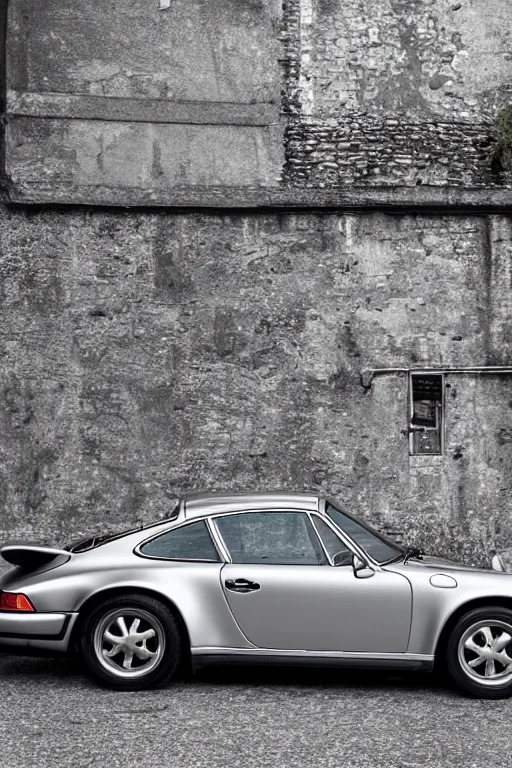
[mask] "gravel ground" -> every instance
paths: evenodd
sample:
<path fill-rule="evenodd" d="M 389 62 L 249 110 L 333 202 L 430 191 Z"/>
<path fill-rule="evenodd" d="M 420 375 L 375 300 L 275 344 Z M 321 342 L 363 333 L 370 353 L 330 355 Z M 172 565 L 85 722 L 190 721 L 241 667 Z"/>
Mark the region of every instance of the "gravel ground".
<path fill-rule="evenodd" d="M 130 767 L 151 765 L 188 768 L 225 768 L 263 766 L 271 768 L 414 768 L 418 767 L 475 768 L 509 764 L 512 743 L 509 724 L 512 713 L 512 700 L 495 702 L 469 699 L 434 684 L 430 677 L 405 677 L 324 670 L 318 671 L 233 668 L 203 670 L 190 681 L 156 691 L 121 694 L 98 688 L 83 675 L 76 661 L 1 656 L 0 660 L 0 751 L 2 768 Z"/>

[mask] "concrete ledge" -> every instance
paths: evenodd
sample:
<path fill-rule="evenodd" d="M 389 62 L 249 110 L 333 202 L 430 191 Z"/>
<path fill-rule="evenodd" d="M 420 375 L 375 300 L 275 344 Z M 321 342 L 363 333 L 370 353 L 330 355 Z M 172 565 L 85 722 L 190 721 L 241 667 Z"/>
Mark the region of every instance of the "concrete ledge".
<path fill-rule="evenodd" d="M 161 99 L 98 96 L 83 94 L 57 93 L 48 92 L 44 93 L 21 92 L 10 89 L 7 93 L 7 115 L 41 118 L 54 118 L 127 122 L 168 123 L 266 126 L 279 121 L 279 106 L 264 103 L 184 102 L 168 101 Z"/>
<path fill-rule="evenodd" d="M 62 205 L 66 204 L 131 208 L 156 207 L 179 209 L 223 208 L 236 210 L 263 209 L 291 210 L 310 209 L 380 209 L 389 210 L 432 209 L 512 212 L 512 188 L 474 189 L 429 186 L 415 187 L 396 186 L 388 187 L 347 186 L 343 189 L 300 189 L 279 187 L 185 186 L 147 188 L 76 185 L 71 182 L 62 181 L 47 183 L 10 183 L 8 187 L 8 202 L 15 204 Z"/>

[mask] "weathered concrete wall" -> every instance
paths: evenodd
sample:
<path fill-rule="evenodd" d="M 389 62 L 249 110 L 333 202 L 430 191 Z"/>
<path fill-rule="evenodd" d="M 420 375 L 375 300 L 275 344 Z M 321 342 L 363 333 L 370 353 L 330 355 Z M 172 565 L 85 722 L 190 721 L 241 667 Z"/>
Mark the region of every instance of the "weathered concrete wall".
<path fill-rule="evenodd" d="M 512 381 L 507 377 L 448 377 L 446 455 L 408 459 L 406 377 L 400 374 L 375 378 L 371 388 L 362 387 L 360 373 L 368 367 L 509 364 L 511 359 L 510 298 L 511 219 L 367 214 L 232 215 L 96 212 L 85 210 L 30 212 L 3 209 L 0 214 L 0 421 L 0 502 L 2 535 L 31 535 L 52 540 L 104 526 L 122 526 L 164 515 L 174 494 L 191 489 L 310 488 L 330 492 L 379 524 L 407 532 L 407 536 L 479 559 L 490 543 L 509 542 L 512 535 L 511 492 Z"/>
<path fill-rule="evenodd" d="M 19 116 L 10 128 L 6 169 L 9 176 L 20 190 L 29 190 L 31 186 L 52 188 L 67 183 L 67 201 L 72 202 L 76 195 L 90 194 L 90 202 L 95 200 L 97 187 L 109 187 L 118 191 L 117 203 L 122 204 L 124 196 L 131 191 L 144 190 L 150 195 L 178 185 L 207 186 L 242 186 L 248 181 L 253 185 L 272 186 L 277 184 L 282 161 L 280 144 L 274 140 L 271 128 L 258 126 L 224 125 L 158 124 L 91 120 L 40 120 Z"/>
<path fill-rule="evenodd" d="M 158 0 L 126 0 L 122 6 L 88 0 L 9 0 L 6 94 L 6 177 L 13 202 L 113 205 L 161 205 L 238 206 L 322 204 L 321 189 L 395 190 L 394 202 L 402 202 L 404 188 L 415 202 L 419 188 L 474 191 L 481 205 L 489 204 L 488 190 L 512 191 L 512 173 L 491 162 L 498 113 L 512 98 L 512 62 L 509 0 L 276 0 L 174 0 L 162 11 Z"/>
<path fill-rule="evenodd" d="M 231 102 L 239 103 L 268 102 L 279 96 L 274 67 L 276 48 L 272 32 L 272 21 L 278 12 L 277 0 L 172 0 L 170 7 L 161 10 L 159 0 L 126 0 L 122 4 L 96 3 L 91 0 L 10 0 L 8 54 L 8 87 L 19 91 L 71 93 L 119 97 L 149 97 L 175 101 Z"/>
<path fill-rule="evenodd" d="M 489 152 L 496 113 L 512 99 L 512 68 L 510 6 L 505 0 L 463 0 L 328 0 L 284 0 L 283 41 L 286 50 L 284 110 L 290 117 L 288 129 L 286 178 L 290 184 L 328 185 L 353 183 L 407 185 L 422 184 L 468 186 L 503 184 L 511 179 L 505 175 L 497 176 L 490 171 Z"/>
<path fill-rule="evenodd" d="M 26 201 L 102 203 L 102 190 L 111 190 L 109 203 L 125 205 L 124 196 L 135 190 L 135 203 L 153 204 L 160 191 L 182 187 L 277 187 L 283 166 L 282 128 L 280 124 L 280 84 L 278 28 L 280 12 L 278 0 L 175 0 L 163 9 L 158 0 L 127 0 L 122 4 L 84 0 L 9 0 L 7 32 L 7 104 L 5 173 L 13 190 L 13 199 Z M 58 187 L 66 189 L 59 197 Z"/>

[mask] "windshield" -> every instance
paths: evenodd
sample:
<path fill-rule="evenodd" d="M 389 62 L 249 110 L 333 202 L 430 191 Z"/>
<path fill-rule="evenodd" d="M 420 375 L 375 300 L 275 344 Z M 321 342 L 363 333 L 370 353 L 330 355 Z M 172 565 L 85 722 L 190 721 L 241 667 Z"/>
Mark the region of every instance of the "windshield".
<path fill-rule="evenodd" d="M 375 531 L 365 523 L 356 520 L 327 502 L 326 505 L 326 513 L 334 523 L 354 541 L 375 561 L 380 564 L 388 562 L 402 555 L 404 550 L 396 544 Z"/>

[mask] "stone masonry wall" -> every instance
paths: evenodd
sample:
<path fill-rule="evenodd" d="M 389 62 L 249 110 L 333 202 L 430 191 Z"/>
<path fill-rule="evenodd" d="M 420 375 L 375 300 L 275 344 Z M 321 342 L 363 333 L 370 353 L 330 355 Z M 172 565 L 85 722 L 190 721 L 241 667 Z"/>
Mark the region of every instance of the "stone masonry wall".
<path fill-rule="evenodd" d="M 509 4 L 503 0 L 462 0 L 305 0 L 284 0 L 282 38 L 283 48 L 283 111 L 287 116 L 285 181 L 288 185 L 325 186 L 353 184 L 484 186 L 511 184 L 511 175 L 491 169 L 490 148 L 496 138 L 494 124 L 498 111 L 512 100 L 512 54 Z"/>
<path fill-rule="evenodd" d="M 475 561 L 484 561 L 491 546 L 509 544 L 512 536 L 511 494 L 512 384 L 510 377 L 448 377 L 446 451 L 442 457 L 408 458 L 407 377 L 401 373 L 375 377 L 371 386 L 363 386 L 361 373 L 370 368 L 509 364 L 512 348 L 510 321 L 512 221 L 506 217 L 317 214 L 181 214 L 102 211 L 89 209 L 27 211 L 0 209 L 0 534 L 55 541 L 95 530 L 123 527 L 164 516 L 175 493 L 203 489 L 316 489 L 331 493 L 382 527 L 402 531 L 406 538 Z"/>

